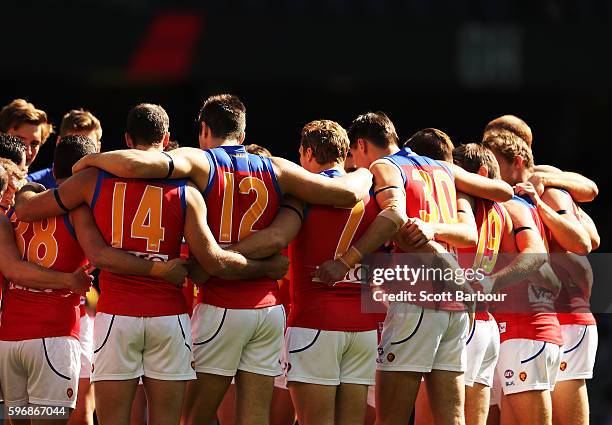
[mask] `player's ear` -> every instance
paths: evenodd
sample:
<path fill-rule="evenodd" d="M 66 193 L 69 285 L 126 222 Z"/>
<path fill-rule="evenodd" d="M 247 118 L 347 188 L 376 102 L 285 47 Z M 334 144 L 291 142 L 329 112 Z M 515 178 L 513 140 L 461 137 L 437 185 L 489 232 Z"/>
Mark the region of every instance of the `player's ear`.
<path fill-rule="evenodd" d="M 244 133 L 246 132 L 241 132 L 239 137 L 238 142 L 241 146 L 242 145 L 245 139 L 246 134 Z"/>
<path fill-rule="evenodd" d="M 357 141 L 358 146 L 360 151 L 361 151 L 366 154 L 367 154 L 367 142 L 365 139 L 361 138 L 360 137 Z"/>
<path fill-rule="evenodd" d="M 133 148 L 134 146 L 131 138 L 127 132 L 124 135 L 126 144 L 128 147 L 129 148 Z"/>
<path fill-rule="evenodd" d="M 513 162 L 513 166 L 516 168 L 521 168 L 524 163 L 523 158 L 517 155 L 514 158 Z"/>
<path fill-rule="evenodd" d="M 162 144 L 163 148 L 165 149 L 168 145 L 170 138 L 170 133 L 168 132 L 166 132 L 164 136 L 164 138 Z"/>
<path fill-rule="evenodd" d="M 313 159 L 313 152 L 311 147 L 307 147 L 305 154 L 305 156 L 308 162 L 311 162 Z"/>
<path fill-rule="evenodd" d="M 487 177 L 488 175 L 488 168 L 483 165 L 484 166 L 480 166 L 477 172 L 477 174 L 481 175 L 482 176 Z"/>

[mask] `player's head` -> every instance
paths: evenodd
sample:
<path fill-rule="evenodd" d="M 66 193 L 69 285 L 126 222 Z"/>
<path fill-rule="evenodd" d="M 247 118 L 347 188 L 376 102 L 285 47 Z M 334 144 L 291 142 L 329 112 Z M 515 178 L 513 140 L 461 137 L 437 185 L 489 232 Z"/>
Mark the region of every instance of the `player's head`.
<path fill-rule="evenodd" d="M 169 143 L 169 118 L 164 108 L 158 105 L 146 103 L 142 103 L 132 108 L 128 113 L 125 137 L 128 147 L 144 150 L 161 150 Z"/>
<path fill-rule="evenodd" d="M 453 152 L 454 146 L 449 136 L 442 131 L 434 128 L 426 128 L 417 132 L 409 138 L 405 144 L 405 146 L 411 148 L 417 155 L 428 157 L 432 159 L 450 162 L 453 160 Z"/>
<path fill-rule="evenodd" d="M 354 119 L 348 130 L 348 134 L 350 141 L 350 149 L 356 166 L 360 168 L 368 168 L 372 162 L 387 154 L 390 148 L 397 148 L 399 143 L 399 139 L 393 123 L 385 113 L 380 112 L 370 112 L 361 115 Z"/>
<path fill-rule="evenodd" d="M 164 149 L 166 152 L 174 150 L 179 148 L 180 146 L 179 142 L 176 140 L 169 140 L 169 141 L 165 148 Z"/>
<path fill-rule="evenodd" d="M 339 165 L 343 167 L 349 148 L 349 140 L 346 131 L 336 122 L 329 120 L 315 120 L 305 125 L 301 132 L 300 149 L 299 147 L 300 161 L 302 167 L 309 171 L 317 173 L 326 169 L 332 168 Z"/>
<path fill-rule="evenodd" d="M 233 143 L 242 144 L 245 138 L 246 120 L 246 109 L 244 105 L 237 96 L 226 94 L 220 94 L 209 97 L 204 103 L 198 115 L 199 135 L 199 144 L 201 149 L 208 149 L 217 147 L 224 143 Z"/>
<path fill-rule="evenodd" d="M 102 128 L 99 119 L 94 116 L 91 112 L 81 109 L 73 109 L 64 115 L 60 125 L 59 136 L 56 143 L 59 143 L 62 138 L 69 135 L 82 135 L 87 137 L 95 142 L 97 146 L 97 150 L 99 153 L 101 146 Z"/>
<path fill-rule="evenodd" d="M 76 162 L 85 156 L 97 152 L 97 144 L 91 139 L 82 135 L 69 135 L 62 138 L 55 148 L 53 170 L 54 176 L 58 182 L 68 178 L 72 175 L 72 168 Z"/>
<path fill-rule="evenodd" d="M 15 99 L 0 110 L 0 131 L 20 138 L 26 144 L 26 165 L 29 166 L 35 159 L 41 146 L 53 131 L 53 127 L 48 121 L 47 113 L 38 109 L 32 104 L 22 99 Z"/>
<path fill-rule="evenodd" d="M 7 177 L 7 184 L 0 200 L 0 206 L 6 210 L 14 205 L 14 198 L 15 194 L 25 182 L 25 175 L 27 174 L 10 160 L 5 158 L 0 158 L 0 167 L 2 167 L 6 173 Z"/>
<path fill-rule="evenodd" d="M 269 150 L 264 147 L 261 146 L 256 144 L 249 144 L 244 146 L 247 152 L 253 154 L 266 157 L 272 157 L 272 155 Z"/>
<path fill-rule="evenodd" d="M 527 144 L 520 138 L 512 133 L 507 132 L 497 136 L 493 136 L 488 138 L 483 141 L 483 146 L 491 150 L 498 162 L 502 179 L 512 185 L 523 182 L 527 176 L 534 163 L 532 153 Z"/>
<path fill-rule="evenodd" d="M 26 162 L 26 145 L 20 138 L 3 133 L 0 133 L 0 158 L 5 158 L 12 161 L 16 165 L 23 171 L 27 171 Z"/>
<path fill-rule="evenodd" d="M 454 149 L 452 154 L 454 163 L 461 167 L 467 171 L 485 176 L 493 179 L 497 179 L 501 178 L 499 169 L 499 165 L 493 153 L 488 148 L 476 143 L 468 143 L 460 146 Z"/>
<path fill-rule="evenodd" d="M 532 139 L 532 131 L 525 121 L 513 115 L 503 115 L 489 122 L 486 126 L 483 133 L 483 142 L 486 138 L 499 135 L 501 131 L 508 131 L 514 134 L 523 140 L 531 149 Z"/>

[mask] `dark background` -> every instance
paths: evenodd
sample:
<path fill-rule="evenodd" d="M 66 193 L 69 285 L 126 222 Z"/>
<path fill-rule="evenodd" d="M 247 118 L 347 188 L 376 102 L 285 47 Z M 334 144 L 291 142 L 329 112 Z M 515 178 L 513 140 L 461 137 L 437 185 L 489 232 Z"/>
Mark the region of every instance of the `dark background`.
<path fill-rule="evenodd" d="M 600 194 L 594 202 L 583 205 L 598 225 L 602 238 L 601 252 L 609 251 L 610 217 L 609 171 L 612 73 L 612 2 L 601 0 L 552 1 L 466 0 L 429 1 L 425 0 L 238 0 L 221 2 L 148 0 L 4 1 L 0 5 L 0 104 L 5 104 L 15 97 L 24 97 L 48 113 L 57 127 L 67 109 L 82 107 L 90 110 L 102 121 L 104 151 L 123 147 L 124 120 L 130 107 L 145 100 L 163 105 L 171 117 L 171 134 L 182 146 L 197 146 L 195 118 L 202 101 L 211 94 L 228 91 L 241 97 L 248 110 L 246 143 L 262 144 L 276 154 L 296 160 L 300 128 L 308 121 L 319 118 L 335 119 L 346 127 L 357 114 L 372 110 L 383 110 L 391 116 L 403 141 L 423 127 L 436 127 L 448 133 L 456 144 L 479 140 L 484 126 L 493 117 L 509 113 L 522 117 L 533 129 L 535 161 L 582 173 L 598 182 Z M 595 380 L 590 382 L 593 423 L 611 423 L 612 378 L 606 376 L 605 365 L 612 357 L 610 316 L 600 315 L 600 347 Z M 47 167 L 52 162 L 53 136 L 43 148 L 31 170 Z"/>

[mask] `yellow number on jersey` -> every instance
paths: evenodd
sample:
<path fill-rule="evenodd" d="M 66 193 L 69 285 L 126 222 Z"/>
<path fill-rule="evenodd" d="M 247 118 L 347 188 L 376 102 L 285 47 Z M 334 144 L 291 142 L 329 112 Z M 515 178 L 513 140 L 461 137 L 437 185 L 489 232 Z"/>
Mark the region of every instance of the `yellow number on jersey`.
<path fill-rule="evenodd" d="M 479 234 L 477 250 L 473 268 L 475 270 L 479 268 L 483 269 L 486 274 L 491 274 L 496 262 L 500 247 L 501 241 L 501 218 L 499 214 L 495 209 L 491 208 L 488 213 L 479 230 Z M 491 251 L 491 255 L 485 255 L 485 250 Z"/>
<path fill-rule="evenodd" d="M 340 237 L 338 243 L 335 254 L 334 259 L 338 258 L 345 254 L 350 246 L 356 231 L 365 214 L 365 205 L 363 201 L 359 201 L 351 210 L 351 212 Z"/>
<path fill-rule="evenodd" d="M 162 213 L 163 191 L 162 187 L 147 185 L 140 200 L 140 202 L 131 224 L 131 237 L 134 238 L 146 239 L 147 251 L 152 252 L 159 252 L 161 243 L 164 239 L 165 233 L 165 229 L 162 225 Z M 113 190 L 112 213 L 111 245 L 116 248 L 122 248 L 123 242 L 124 203 L 127 184 L 123 182 L 116 182 Z"/>
<path fill-rule="evenodd" d="M 426 222 L 435 223 L 439 222 L 440 215 L 443 223 L 454 223 L 457 221 L 456 214 L 457 206 L 455 186 L 450 176 L 445 172 L 438 169 L 434 169 L 431 175 L 424 170 L 414 168 L 412 171 L 412 178 L 423 183 L 423 191 L 427 208 L 419 211 L 420 219 Z"/>
<path fill-rule="evenodd" d="M 22 258 L 26 258 L 30 262 L 35 263 L 43 267 L 48 268 L 54 264 L 57 258 L 59 250 L 57 242 L 54 236 L 56 229 L 56 217 L 52 217 L 38 222 L 30 223 L 20 222 L 15 230 L 16 242 Z M 29 228 L 31 224 L 33 227 L 33 235 L 27 247 L 23 236 Z M 44 253 L 41 257 L 39 254 L 41 246 L 44 248 Z M 46 226 L 43 226 L 43 222 L 46 222 Z"/>

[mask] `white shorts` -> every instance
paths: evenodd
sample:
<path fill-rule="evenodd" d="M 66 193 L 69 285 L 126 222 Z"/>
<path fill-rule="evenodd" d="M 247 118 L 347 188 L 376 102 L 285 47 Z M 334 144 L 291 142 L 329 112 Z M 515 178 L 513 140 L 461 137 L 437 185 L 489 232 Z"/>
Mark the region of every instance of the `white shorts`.
<path fill-rule="evenodd" d="M 596 325 L 563 325 L 561 326 L 564 343 L 562 357 L 557 378 L 557 381 L 562 381 L 584 379 L 591 379 L 593 376 L 593 371 L 598 343 L 598 334 Z"/>
<path fill-rule="evenodd" d="M 378 350 L 377 369 L 383 371 L 408 371 L 428 373 L 433 369 L 457 372 L 464 372 L 466 368 L 466 345 L 469 329 L 469 320 L 467 312 L 457 311 L 446 311 L 430 309 L 406 303 L 392 303 L 388 309 Z"/>
<path fill-rule="evenodd" d="M 81 367 L 79 377 L 81 379 L 89 379 L 91 375 L 91 369 L 93 353 L 93 339 L 94 319 L 87 314 L 80 318 L 80 331 L 79 340 L 81 348 Z"/>
<path fill-rule="evenodd" d="M 80 367 L 80 348 L 79 341 L 72 337 L 63 336 L 19 341 L 0 341 L 0 381 L 2 385 L 2 395 L 6 406 L 24 406 L 29 404 L 75 408 Z"/>
<path fill-rule="evenodd" d="M 281 374 L 280 358 L 283 342 L 283 335 L 286 319 L 284 309 L 282 305 L 256 309 L 228 309 L 200 303 L 194 309 L 192 320 L 192 330 L 196 372 L 227 376 L 234 376 L 238 370 L 269 376 L 277 376 Z"/>
<path fill-rule="evenodd" d="M 174 380 L 178 381 L 196 379 L 194 370 L 189 318 L 188 314 L 154 317 L 135 317 L 97 313 L 94 324 L 94 348 L 91 381 L 112 380 L 125 380 L 138 378 L 142 376 L 162 380 Z"/>
<path fill-rule="evenodd" d="M 373 385 L 375 381 L 375 367 L 377 334 L 376 330 L 357 332 L 331 331 L 297 327 L 288 327 L 286 332 L 282 363 L 289 383 L 293 381 L 321 385 L 331 385 L 336 386 L 342 383 L 351 384 Z"/>
<path fill-rule="evenodd" d="M 500 381 L 501 387 L 505 395 L 535 390 L 553 390 L 560 364 L 562 351 L 560 346 L 547 342 L 525 339 L 509 339 L 500 344 L 500 352 L 496 372 Z"/>
<path fill-rule="evenodd" d="M 466 343 L 467 357 L 467 368 L 465 372 L 464 379 L 465 385 L 472 387 L 476 383 L 491 387 L 493 383 L 493 377 L 495 373 L 495 368 L 499 354 L 500 342 L 499 330 L 495 320 L 475 320 L 472 331 Z"/>

